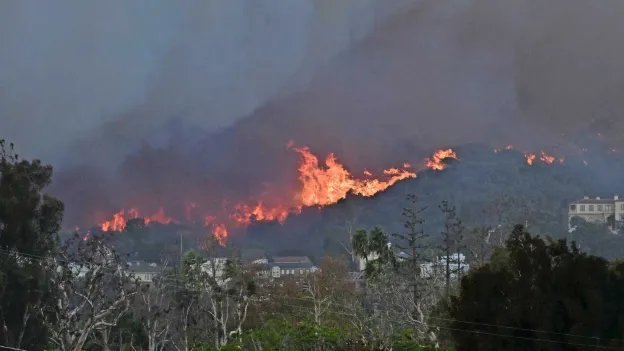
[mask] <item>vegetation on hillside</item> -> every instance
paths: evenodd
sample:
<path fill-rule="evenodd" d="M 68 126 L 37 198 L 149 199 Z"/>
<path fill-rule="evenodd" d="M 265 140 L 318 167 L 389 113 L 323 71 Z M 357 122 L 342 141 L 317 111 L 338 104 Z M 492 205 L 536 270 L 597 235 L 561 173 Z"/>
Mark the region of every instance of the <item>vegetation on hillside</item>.
<path fill-rule="evenodd" d="M 562 221 L 562 196 L 574 186 L 567 186 L 562 166 L 518 167 L 523 183 L 503 194 L 492 190 L 483 174 L 473 187 L 458 191 L 450 180 L 460 163 L 445 173 L 427 173 L 418 181 L 394 189 L 386 196 L 363 200 L 351 199 L 311 219 L 311 239 L 323 244 L 318 272 L 276 279 L 262 273 L 263 267 L 247 263 L 240 246 L 220 247 L 214 238 L 205 240 L 182 256 L 178 250 L 159 249 L 151 228 L 137 220 L 114 237 L 103 235 L 65 240 L 57 238 L 64 205 L 44 193 L 53 169 L 37 161 L 22 161 L 2 142 L 0 171 L 0 346 L 31 350 L 337 350 L 589 350 L 624 347 L 624 306 L 619 297 L 624 291 L 624 263 L 594 255 L 622 258 L 622 236 L 610 233 L 605 227 L 575 220 L 575 231 L 569 232 Z M 149 282 L 141 281 L 130 271 L 127 262 L 143 255 L 145 249 L 161 263 L 162 271 Z M 351 273 L 350 254 L 365 258 L 366 268 L 363 276 Z M 530 172 L 549 174 L 557 181 L 534 190 L 540 182 Z M 511 179 L 511 174 L 491 175 L 503 184 Z M 458 257 L 463 255 L 472 268 L 467 273 Z M 400 194 L 420 186 L 419 196 Z M 471 198 L 476 193 L 490 198 Z"/>

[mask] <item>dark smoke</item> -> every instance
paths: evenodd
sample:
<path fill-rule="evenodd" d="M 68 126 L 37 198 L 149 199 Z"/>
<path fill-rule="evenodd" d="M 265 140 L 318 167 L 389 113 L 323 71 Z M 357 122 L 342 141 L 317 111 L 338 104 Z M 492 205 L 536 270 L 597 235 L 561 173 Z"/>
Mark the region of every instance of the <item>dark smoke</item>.
<path fill-rule="evenodd" d="M 66 220 L 78 222 L 97 209 L 157 203 L 174 208 L 190 194 L 202 193 L 211 202 L 229 196 L 246 196 L 265 190 L 264 182 L 292 183 L 296 157 L 283 148 L 289 139 L 323 153 L 335 150 L 343 162 L 356 169 L 383 167 L 407 160 L 415 163 L 435 148 L 471 142 L 486 142 L 498 147 L 511 143 L 522 149 L 577 150 L 577 132 L 596 127 L 596 121 L 611 121 L 610 129 L 601 131 L 618 147 L 624 101 L 619 96 L 624 80 L 624 43 L 619 38 L 624 26 L 619 17 L 624 7 L 621 1 L 551 0 L 406 1 L 387 9 L 387 1 L 354 1 L 340 9 L 335 1 L 300 1 L 242 7 L 245 1 L 230 1 L 228 6 L 176 6 L 163 2 L 137 5 L 122 14 L 119 3 L 109 2 L 97 9 L 78 1 L 70 13 L 51 5 L 33 7 L 18 1 L 4 3 L 0 48 L 14 54 L 0 57 L 0 96 L 1 130 L 37 155 L 58 147 L 58 163 L 94 166 L 89 177 L 83 168 L 64 167 L 55 188 L 71 207 L 85 194 L 96 200 L 80 200 L 80 208 Z M 63 26 L 43 19 L 60 14 L 80 18 Z M 400 8 L 400 13 L 383 25 L 381 19 Z M 98 22 L 84 13 L 101 17 Z"/>

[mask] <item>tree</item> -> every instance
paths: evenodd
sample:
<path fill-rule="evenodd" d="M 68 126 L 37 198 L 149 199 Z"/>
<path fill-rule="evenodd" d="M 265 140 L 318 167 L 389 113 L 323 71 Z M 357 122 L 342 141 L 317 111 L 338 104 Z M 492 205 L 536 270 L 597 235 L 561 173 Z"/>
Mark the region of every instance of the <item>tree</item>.
<path fill-rule="evenodd" d="M 381 227 L 376 226 L 368 233 L 362 229 L 357 230 L 352 239 L 353 252 L 355 256 L 363 258 L 366 266 L 365 269 L 367 276 L 373 276 L 380 272 L 381 269 L 388 266 L 396 267 L 396 257 L 394 252 L 391 247 L 388 236 Z"/>
<path fill-rule="evenodd" d="M 488 262 L 497 245 L 491 241 L 494 230 L 488 227 L 477 227 L 471 229 L 467 236 L 467 241 L 465 246 L 469 256 L 469 262 L 472 268 L 477 268 L 482 266 Z"/>
<path fill-rule="evenodd" d="M 341 305 L 344 301 L 345 294 L 352 292 L 353 288 L 349 283 L 347 274 L 348 268 L 345 262 L 325 256 L 321 262 L 319 271 L 307 274 L 303 279 L 303 290 L 302 299 L 311 303 L 312 307 L 313 316 L 312 320 L 317 326 L 321 326 L 324 318 L 328 315 L 333 319 L 337 318 L 336 312 L 340 313 L 341 309 Z"/>
<path fill-rule="evenodd" d="M 173 297 L 172 290 L 175 286 L 170 277 L 166 276 L 166 268 L 167 266 L 166 261 L 161 271 L 160 275 L 153 279 L 151 284 L 145 284 L 140 287 L 139 296 L 139 304 L 135 303 L 134 315 L 140 317 L 141 323 L 148 340 L 147 351 L 162 351 L 171 341 L 172 328 L 171 315 Z"/>
<path fill-rule="evenodd" d="M 462 236 L 464 228 L 461 221 L 457 216 L 455 205 L 451 207 L 447 201 L 442 201 L 439 207 L 444 216 L 444 229 L 441 233 L 442 237 L 442 243 L 437 247 L 445 254 L 444 259 L 445 269 L 444 271 L 446 287 L 446 293 L 447 299 L 450 295 L 451 287 L 451 274 L 452 276 L 451 264 L 453 259 L 452 255 L 456 254 L 457 265 L 458 271 L 456 272 L 459 276 L 461 267 L 461 261 L 459 253 L 460 247 L 461 249 Z"/>
<path fill-rule="evenodd" d="M 44 193 L 44 189 L 50 184 L 52 176 L 52 167 L 41 163 L 39 160 L 28 161 L 20 159 L 14 151 L 13 144 L 7 144 L 4 140 L 0 140 L 0 345 L 17 348 L 42 349 L 47 341 L 47 331 L 41 317 L 37 312 L 41 306 L 53 300 L 54 296 L 50 287 L 50 275 L 41 259 L 54 254 L 57 237 L 63 213 L 63 204 L 58 200 Z"/>
<path fill-rule="evenodd" d="M 81 351 L 88 339 L 95 337 L 94 333 L 97 332 L 101 338 L 101 345 L 104 350 L 109 350 L 110 331 L 129 309 L 137 290 L 137 282 L 127 270 L 127 266 L 125 262 L 106 241 L 103 237 L 91 237 L 86 241 L 76 235 L 74 239 L 70 240 L 62 246 L 57 255 L 49 260 L 49 268 L 52 272 L 52 286 L 58 296 L 57 304 L 43 306 L 40 313 L 45 316 L 48 327 L 51 331 L 50 341 L 63 351 Z"/>
<path fill-rule="evenodd" d="M 450 313 L 452 320 L 451 331 L 458 350 L 593 350 L 606 347 L 623 347 L 621 331 L 624 326 L 624 304 L 620 297 L 624 291 L 623 268 L 620 263 L 609 264 L 605 259 L 589 255 L 578 250 L 575 244 L 570 245 L 564 240 L 545 240 L 529 234 L 522 225 L 517 225 L 506 242 L 504 252 L 497 252 L 491 262 L 473 271 L 462 279 L 459 295 L 451 299 Z"/>
<path fill-rule="evenodd" d="M 419 290 L 420 264 L 422 263 L 420 251 L 426 247 L 422 242 L 427 236 L 422 227 L 424 220 L 422 213 L 426 210 L 426 207 L 418 207 L 418 197 L 414 195 L 407 195 L 409 206 L 403 209 L 402 214 L 405 219 L 404 227 L 408 232 L 395 234 L 393 235 L 406 244 L 406 246 L 399 246 L 400 249 L 408 251 L 407 273 L 407 281 L 410 282 L 413 297 L 411 301 L 419 301 Z M 413 318 L 416 322 L 420 314 L 419 309 L 419 305 L 413 303 Z"/>
<path fill-rule="evenodd" d="M 192 343 L 189 339 L 210 344 L 217 348 L 222 347 L 241 336 L 243 331 L 243 325 L 246 320 L 251 298 L 255 293 L 255 280 L 256 272 L 248 269 L 242 265 L 240 258 L 225 252 L 218 242 L 217 238 L 211 237 L 201 243 L 203 257 L 198 258 L 196 253 L 188 253 L 183 260 L 182 270 L 186 300 L 181 313 L 183 336 L 183 342 L 187 350 Z M 190 321 L 196 321 L 198 325 L 194 327 L 192 335 L 189 334 Z"/>

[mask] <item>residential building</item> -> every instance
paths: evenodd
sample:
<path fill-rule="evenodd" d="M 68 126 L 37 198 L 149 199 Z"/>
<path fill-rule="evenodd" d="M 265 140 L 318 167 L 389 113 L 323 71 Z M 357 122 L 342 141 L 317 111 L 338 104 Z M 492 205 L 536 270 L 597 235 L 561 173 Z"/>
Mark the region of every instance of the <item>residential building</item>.
<path fill-rule="evenodd" d="M 161 273 L 162 267 L 154 263 L 143 262 L 140 261 L 128 262 L 128 271 L 133 274 L 136 279 L 140 282 L 151 282 L 155 276 Z"/>
<path fill-rule="evenodd" d="M 257 264 L 262 264 L 264 268 L 261 272 L 261 275 L 269 276 L 273 278 L 279 278 L 287 276 L 303 275 L 312 272 L 316 272 L 318 269 L 310 259 L 306 256 L 281 256 L 277 257 L 272 257 L 270 261 L 266 260 L 259 261 Z"/>
<path fill-rule="evenodd" d="M 229 259 L 222 257 L 216 257 L 214 258 L 210 258 L 205 261 L 200 268 L 201 272 L 206 273 L 210 276 L 216 279 L 214 280 L 220 281 L 222 276 L 225 274 L 225 270 Z"/>
<path fill-rule="evenodd" d="M 440 256 L 433 262 L 431 262 L 420 264 L 420 273 L 421 277 L 427 278 L 436 277 L 434 276 L 443 277 L 446 269 L 447 256 Z M 456 280 L 458 273 L 462 275 L 468 272 L 470 267 L 466 260 L 465 255 L 456 253 L 450 256 L 450 277 Z"/>
<path fill-rule="evenodd" d="M 575 217 L 581 218 L 588 222 L 597 223 L 608 223 L 611 217 L 615 226 L 615 222 L 624 222 L 624 198 L 620 198 L 616 195 L 612 198 L 602 198 L 598 197 L 592 198 L 586 196 L 582 199 L 577 200 L 569 204 L 568 213 L 568 221 L 569 229 L 572 229 L 571 219 Z"/>

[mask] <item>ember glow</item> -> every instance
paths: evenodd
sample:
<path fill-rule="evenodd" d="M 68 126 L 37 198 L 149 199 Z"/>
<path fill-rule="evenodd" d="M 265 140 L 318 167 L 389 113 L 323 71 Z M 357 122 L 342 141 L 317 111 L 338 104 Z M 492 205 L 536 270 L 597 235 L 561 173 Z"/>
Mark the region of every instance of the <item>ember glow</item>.
<path fill-rule="evenodd" d="M 538 159 L 547 164 L 552 164 L 556 162 L 563 164 L 564 162 L 564 157 L 557 158 L 544 152 L 545 151 L 540 151 L 539 155 L 534 153 L 526 152 L 525 151 L 524 156 L 528 165 L 533 165 L 536 159 Z M 510 144 L 502 148 L 495 148 L 493 153 L 498 153 L 507 150 L 512 150 L 514 147 Z"/>
<path fill-rule="evenodd" d="M 376 177 L 368 170 L 364 170 L 364 178 L 357 178 L 340 163 L 335 154 L 329 154 L 321 165 L 317 156 L 312 153 L 308 147 L 292 148 L 293 143 L 289 142 L 287 147 L 300 155 L 300 163 L 298 169 L 300 185 L 300 189 L 280 203 L 257 200 L 236 203 L 226 208 L 226 215 L 208 214 L 203 215 L 201 225 L 223 245 L 228 237 L 229 228 L 247 226 L 254 222 L 275 221 L 282 223 L 291 215 L 299 214 L 304 207 L 322 207 L 333 204 L 345 198 L 350 194 L 366 197 L 370 197 L 387 189 L 402 180 L 418 176 L 409 163 L 405 163 L 399 168 L 391 168 L 383 170 L 382 175 Z M 111 219 L 101 222 L 99 226 L 104 231 L 121 231 L 126 228 L 128 220 L 142 218 L 146 223 L 155 222 L 164 224 L 181 222 L 168 217 L 163 208 L 150 215 L 144 215 L 135 207 L 128 210 L 121 210 L 113 215 Z M 431 158 L 425 159 L 424 168 L 435 170 L 442 170 L 446 167 L 445 160 L 451 158 L 457 159 L 456 153 L 451 149 L 436 151 Z M 193 222 L 193 215 L 197 210 L 201 210 L 195 202 L 188 202 L 185 207 L 186 222 Z"/>
<path fill-rule="evenodd" d="M 556 162 L 559 163 L 563 164 L 564 163 L 564 159 L 563 157 L 559 158 L 557 158 L 548 154 L 547 154 L 543 151 L 541 151 L 539 155 L 539 160 L 547 164 L 552 164 Z M 537 155 L 532 153 L 524 153 L 527 163 L 527 164 L 532 165 L 537 157 Z"/>
<path fill-rule="evenodd" d="M 447 149 L 445 150 L 437 150 L 431 158 L 425 159 L 425 166 L 430 169 L 437 170 L 442 170 L 446 168 L 446 164 L 443 161 L 450 158 L 454 159 L 458 159 L 456 153 L 451 149 Z"/>

